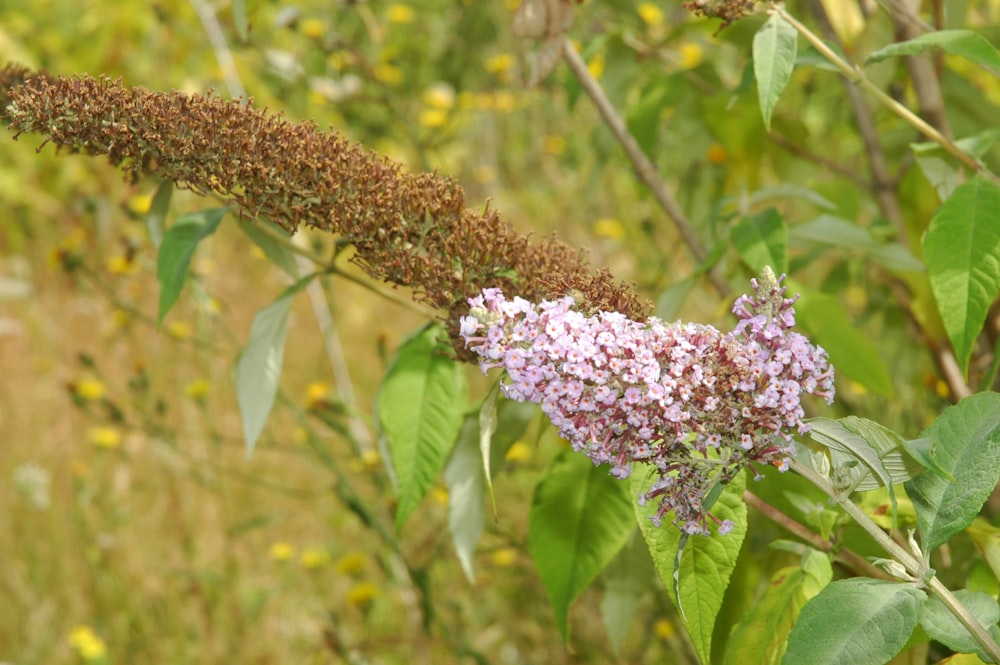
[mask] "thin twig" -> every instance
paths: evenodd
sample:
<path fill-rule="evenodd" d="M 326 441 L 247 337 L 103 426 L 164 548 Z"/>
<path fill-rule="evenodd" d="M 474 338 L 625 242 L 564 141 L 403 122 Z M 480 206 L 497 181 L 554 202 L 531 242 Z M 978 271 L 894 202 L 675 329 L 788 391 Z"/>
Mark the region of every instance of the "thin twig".
<path fill-rule="evenodd" d="M 655 166 L 642 150 L 611 103 L 570 40 L 564 37 L 563 46 L 563 55 L 572 72 L 594 104 L 612 133 L 621 145 L 640 179 L 649 189 L 672 222 L 698 263 L 704 262 L 708 254 L 683 210 L 666 189 Z M 713 267 L 708 270 L 709 278 L 720 297 L 729 295 L 729 286 Z"/>

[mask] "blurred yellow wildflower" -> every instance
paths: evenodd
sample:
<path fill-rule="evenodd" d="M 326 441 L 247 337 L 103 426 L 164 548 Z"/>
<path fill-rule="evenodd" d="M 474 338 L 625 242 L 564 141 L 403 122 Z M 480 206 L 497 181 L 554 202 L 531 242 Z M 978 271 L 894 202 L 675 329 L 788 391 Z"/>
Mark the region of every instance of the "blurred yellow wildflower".
<path fill-rule="evenodd" d="M 490 74 L 498 74 L 502 76 L 509 73 L 514 67 L 514 57 L 509 53 L 499 53 L 486 59 L 483 65 Z"/>
<path fill-rule="evenodd" d="M 664 14 L 658 5 L 648 2 L 638 4 L 637 11 L 641 20 L 646 24 L 650 26 L 658 26 L 662 24 L 664 19 Z"/>
<path fill-rule="evenodd" d="M 726 163 L 728 156 L 726 149 L 721 144 L 713 143 L 708 148 L 706 152 L 706 158 L 708 162 L 714 165 L 722 165 Z"/>
<path fill-rule="evenodd" d="M 517 98 L 512 92 L 505 90 L 499 90 L 493 96 L 494 108 L 498 111 L 505 112 L 509 112 L 513 110 L 517 107 Z"/>
<path fill-rule="evenodd" d="M 419 115 L 418 120 L 419 124 L 423 127 L 432 129 L 441 127 L 447 124 L 449 116 L 447 112 L 439 109 L 424 109 Z"/>
<path fill-rule="evenodd" d="M 593 78 L 600 79 L 604 72 L 606 64 L 606 60 L 603 53 L 598 53 L 591 58 L 587 65 L 588 70 Z"/>
<path fill-rule="evenodd" d="M 373 74 L 376 80 L 389 85 L 394 85 L 400 83 L 403 79 L 403 73 L 401 69 L 387 62 L 375 65 L 373 69 Z"/>
<path fill-rule="evenodd" d="M 405 4 L 396 3 L 389 6 L 387 10 L 387 19 L 390 23 L 399 24 L 409 24 L 415 19 L 416 13 L 412 6 Z"/>
<path fill-rule="evenodd" d="M 554 155 L 560 155 L 565 151 L 566 143 L 564 137 L 557 135 L 547 135 L 544 140 L 544 151 L 549 154 Z"/>
<path fill-rule="evenodd" d="M 300 562 L 305 568 L 313 570 L 321 568 L 330 564 L 330 555 L 325 549 L 315 548 L 305 548 L 300 555 Z"/>
<path fill-rule="evenodd" d="M 314 381 L 307 385 L 304 402 L 306 409 L 313 410 L 319 409 L 329 405 L 330 384 L 320 381 Z"/>
<path fill-rule="evenodd" d="M 116 448 L 120 446 L 122 442 L 122 436 L 120 432 L 117 428 L 109 426 L 91 427 L 87 432 L 87 439 L 91 444 L 101 448 L 110 449 Z"/>
<path fill-rule="evenodd" d="M 336 572 L 342 575 L 357 576 L 362 573 L 366 565 L 367 557 L 363 554 L 359 552 L 348 552 L 339 558 L 335 565 Z"/>
<path fill-rule="evenodd" d="M 443 487 L 436 486 L 431 489 L 429 494 L 433 502 L 443 505 L 448 504 L 449 493 L 447 489 Z"/>
<path fill-rule="evenodd" d="M 377 586 L 369 582 L 361 582 L 350 589 L 346 595 L 346 600 L 351 604 L 363 610 L 368 609 L 372 603 L 379 594 L 379 590 Z"/>
<path fill-rule="evenodd" d="M 278 541 L 271 545 L 269 553 L 271 558 L 276 561 L 284 563 L 293 559 L 295 555 L 295 548 L 289 543 L 282 541 Z"/>
<path fill-rule="evenodd" d="M 153 199 L 153 194 L 141 194 L 131 197 L 128 201 L 127 206 L 130 212 L 138 216 L 143 216 L 149 213 Z"/>
<path fill-rule="evenodd" d="M 509 448 L 505 455 L 505 460 L 513 462 L 521 462 L 526 461 L 533 456 L 533 450 L 529 445 L 522 441 L 517 441 Z"/>
<path fill-rule="evenodd" d="M 676 634 L 676 630 L 673 624 L 667 619 L 663 618 L 658 620 L 654 623 L 653 630 L 655 636 L 662 640 L 666 640 L 671 638 Z"/>
<path fill-rule="evenodd" d="M 105 657 L 107 653 L 107 648 L 105 643 L 89 626 L 78 626 L 71 631 L 68 640 L 71 646 L 83 661 L 90 662 L 96 661 Z"/>
<path fill-rule="evenodd" d="M 116 275 L 124 275 L 136 273 L 138 266 L 130 256 L 116 255 L 108 258 L 105 263 L 107 271 Z"/>
<path fill-rule="evenodd" d="M 504 547 L 491 552 L 490 559 L 493 565 L 500 567 L 508 567 L 512 565 L 516 562 L 518 553 L 516 549 L 511 547 Z"/>
<path fill-rule="evenodd" d="M 326 30 L 325 24 L 322 20 L 315 18 L 308 18 L 301 21 L 300 26 L 299 25 L 302 34 L 311 39 L 318 39 L 322 37 Z"/>
<path fill-rule="evenodd" d="M 622 239 L 625 235 L 625 227 L 619 220 L 612 218 L 603 218 L 594 222 L 592 226 L 592 232 L 597 236 L 612 239 Z"/>
<path fill-rule="evenodd" d="M 365 469 L 369 471 L 375 470 L 381 467 L 381 458 L 378 452 L 373 449 L 363 450 L 361 454 L 361 461 Z"/>
<path fill-rule="evenodd" d="M 169 336 L 175 339 L 180 340 L 190 339 L 193 335 L 193 329 L 189 323 L 182 321 L 175 321 L 170 323 L 166 327 L 166 331 Z"/>
<path fill-rule="evenodd" d="M 431 109 L 443 110 L 445 111 L 450 110 L 455 106 L 456 100 L 456 96 L 453 86 L 443 82 L 439 82 L 427 87 L 423 92 L 421 97 L 424 104 Z"/>
<path fill-rule="evenodd" d="M 85 378 L 73 384 L 73 389 L 76 395 L 80 398 L 87 401 L 100 401 L 106 394 L 106 389 L 102 382 L 96 379 L 89 378 Z"/>
<path fill-rule="evenodd" d="M 704 53 L 703 49 L 699 44 L 687 42 L 679 46 L 680 63 L 681 69 L 693 69 L 702 63 Z"/>
<path fill-rule="evenodd" d="M 189 382 L 183 388 L 184 395 L 195 400 L 199 400 L 205 397 L 211 389 L 211 385 L 209 381 L 205 379 L 196 379 Z"/>

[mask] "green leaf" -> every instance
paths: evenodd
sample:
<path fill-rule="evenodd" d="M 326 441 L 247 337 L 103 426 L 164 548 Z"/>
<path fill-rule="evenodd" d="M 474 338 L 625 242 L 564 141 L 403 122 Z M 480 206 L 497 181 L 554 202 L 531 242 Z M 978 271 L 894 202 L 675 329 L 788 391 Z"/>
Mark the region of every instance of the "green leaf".
<path fill-rule="evenodd" d="M 448 489 L 449 527 L 457 556 L 468 581 L 474 584 L 475 578 L 473 556 L 483 528 L 485 478 L 480 457 L 479 430 L 476 416 L 466 416 L 464 420 L 457 441 L 443 473 L 445 483 Z"/>
<path fill-rule="evenodd" d="M 244 0 L 232 0 L 233 23 L 240 43 L 246 43 L 248 39 L 249 21 Z"/>
<path fill-rule="evenodd" d="M 260 220 L 256 222 L 240 222 L 239 227 L 264 253 L 278 268 L 294 279 L 299 279 L 299 270 L 294 254 L 288 245 L 288 241 L 279 240 L 276 236 L 266 231 L 261 227 L 266 226 L 285 234 L 278 225 L 266 220 Z"/>
<path fill-rule="evenodd" d="M 745 264 L 755 273 L 759 273 L 764 266 L 771 266 L 778 274 L 787 272 L 788 262 L 787 252 L 788 230 L 786 223 L 778 211 L 772 207 L 758 214 L 744 218 L 732 228 L 731 239 Z"/>
<path fill-rule="evenodd" d="M 604 585 L 604 594 L 601 604 L 602 618 L 613 650 L 617 653 L 621 644 L 629 629 L 641 598 L 650 592 L 655 574 L 647 547 L 638 529 L 634 528 L 625 545 L 615 558 L 608 564 L 601 577 Z"/>
<path fill-rule="evenodd" d="M 667 587 L 676 606 L 683 609 L 684 625 L 702 662 L 711 662 L 711 646 L 713 630 L 746 533 L 747 521 L 747 508 L 742 496 L 745 485 L 745 473 L 740 473 L 727 487 L 710 511 L 719 518 L 732 520 L 735 528 L 727 535 L 696 536 L 689 538 L 680 558 L 680 567 L 675 571 L 675 562 L 681 542 L 681 531 L 671 524 L 672 512 L 665 515 L 661 527 L 655 527 L 649 518 L 657 512 L 658 502 L 651 501 L 645 506 L 633 505 L 643 535 L 660 578 Z M 656 475 L 647 465 L 634 465 L 631 480 L 632 495 L 636 496 L 648 489 Z"/>
<path fill-rule="evenodd" d="M 800 325 L 810 332 L 813 341 L 820 344 L 829 354 L 838 374 L 852 378 L 872 392 L 886 396 L 893 396 L 893 383 L 882 354 L 870 338 L 853 326 L 840 301 L 831 295 L 805 289 L 789 281 L 789 292 L 803 295 L 795 304 Z"/>
<path fill-rule="evenodd" d="M 833 216 L 823 214 L 810 221 L 790 227 L 790 238 L 800 242 L 811 242 L 862 254 L 873 262 L 893 272 L 924 272 L 924 265 L 904 247 L 898 244 L 886 243 L 874 236 L 870 230 L 859 226 L 854 222 Z"/>
<path fill-rule="evenodd" d="M 463 411 L 466 407 L 468 387 L 462 367 L 446 355 L 445 348 L 439 340 L 445 335 L 441 325 L 427 325 L 406 340 L 395 356 L 382 381 L 376 398 L 378 423 L 387 445 L 398 482 L 399 500 L 396 515 L 397 528 L 401 527 L 433 485 L 463 425 Z"/>
<path fill-rule="evenodd" d="M 922 435 L 932 440 L 933 454 L 942 468 L 953 476 L 954 480 L 950 481 L 935 473 L 924 473 L 905 484 L 905 488 L 915 507 L 924 548 L 929 551 L 942 544 L 972 523 L 1000 478 L 1000 393 L 980 393 L 966 398 L 944 411 Z"/>
<path fill-rule="evenodd" d="M 608 466 L 595 466 L 585 455 L 567 448 L 556 457 L 535 490 L 529 516 L 529 547 L 541 580 L 546 589 L 554 611 L 556 622 L 565 642 L 569 639 L 568 613 L 570 605 L 581 592 L 586 589 L 624 545 L 635 524 L 626 484 L 610 476 Z"/>
<path fill-rule="evenodd" d="M 918 55 L 930 49 L 939 48 L 949 54 L 962 57 L 978 65 L 992 69 L 995 73 L 1000 74 L 1000 55 L 992 44 L 979 34 L 968 30 L 942 30 L 921 35 L 910 40 L 889 45 L 870 54 L 865 62 L 866 65 L 884 60 L 890 57 Z"/>
<path fill-rule="evenodd" d="M 494 474 L 506 463 L 506 455 L 512 445 L 521 439 L 530 424 L 540 413 L 540 409 L 534 403 L 517 401 L 504 398 L 498 400 L 497 407 L 496 426 L 489 445 L 490 468 Z"/>
<path fill-rule="evenodd" d="M 978 175 L 956 189 L 935 213 L 923 240 L 923 250 L 933 292 L 946 330 L 963 373 L 967 374 L 969 360 L 977 338 L 985 321 L 988 310 L 1000 291 L 1000 220 L 1000 187 L 983 175 Z"/>
<path fill-rule="evenodd" d="M 866 491 L 888 486 L 892 497 L 892 486 L 907 481 L 923 471 L 924 467 L 912 459 L 906 450 L 903 436 L 871 420 L 854 416 L 848 416 L 840 419 L 815 418 L 810 420 L 810 437 L 830 450 L 832 469 L 837 469 L 854 460 L 859 463 L 852 471 L 850 480 L 852 491 Z"/>
<path fill-rule="evenodd" d="M 497 426 L 497 402 L 500 391 L 500 382 L 495 381 L 483 402 L 478 415 L 479 447 L 485 479 L 486 487 L 488 492 L 493 513 L 497 514 L 496 504 L 492 481 L 492 460 L 491 456 L 492 438 Z"/>
<path fill-rule="evenodd" d="M 626 111 L 626 123 L 629 131 L 646 154 L 652 156 L 658 132 L 662 124 L 666 109 L 682 88 L 678 81 L 669 77 L 656 81 L 642 90 L 640 99 L 635 103 L 629 105 Z"/>
<path fill-rule="evenodd" d="M 190 261 L 199 243 L 215 231 L 228 208 L 217 208 L 183 215 L 177 218 L 164 235 L 158 250 L 157 261 L 157 279 L 160 285 L 158 323 L 162 323 L 165 316 L 176 301 L 187 277 Z"/>
<path fill-rule="evenodd" d="M 854 578 L 831 583 L 809 601 L 802 610 L 798 621 L 789 636 L 787 651 L 782 665 L 881 665 L 889 661 L 903 648 L 917 624 L 927 597 L 926 593 L 912 585 L 864 578 Z"/>
<path fill-rule="evenodd" d="M 273 406 L 282 369 L 289 311 L 295 295 L 316 275 L 312 274 L 290 286 L 273 302 L 255 315 L 251 328 L 250 337 L 237 362 L 235 374 L 237 397 L 243 428 L 247 456 L 251 455 Z"/>
<path fill-rule="evenodd" d="M 780 663 L 787 645 L 787 640 L 803 606 L 832 580 L 832 568 L 827 554 L 809 548 L 804 555 L 802 565 L 780 569 L 772 576 L 770 585 L 742 622 L 735 627 L 727 643 L 724 661 L 725 665 L 742 665 L 746 663 L 773 665 Z"/>
<path fill-rule="evenodd" d="M 920 624 L 930 637 L 957 653 L 977 653 L 984 662 L 992 662 L 992 658 L 979 644 L 970 633 L 938 598 L 932 596 L 926 605 Z M 1000 632 L 996 625 L 1000 618 L 1000 606 L 995 598 L 987 594 L 963 589 L 955 591 L 955 596 L 964 607 L 970 611 L 974 618 L 987 628 L 995 640 Z"/>
<path fill-rule="evenodd" d="M 792 199 L 801 200 L 819 208 L 830 210 L 836 209 L 837 205 L 808 187 L 791 183 L 780 183 L 780 184 L 763 187 L 750 194 L 747 202 L 753 207 L 761 207 L 769 201 L 775 201 L 782 205 Z"/>
<path fill-rule="evenodd" d="M 771 118 L 772 112 L 789 80 L 795 65 L 797 46 L 797 30 L 780 15 L 774 14 L 760 28 L 753 38 L 753 66 L 758 88 L 759 102 L 766 129 L 770 131 Z"/>
<path fill-rule="evenodd" d="M 147 226 L 154 248 L 159 249 L 162 241 L 174 185 L 172 181 L 165 180 L 160 183 L 153 197 L 147 217 Z"/>
<path fill-rule="evenodd" d="M 977 548 L 991 571 L 994 578 L 1000 580 L 1000 528 L 994 526 L 982 517 L 977 517 L 966 531 Z"/>

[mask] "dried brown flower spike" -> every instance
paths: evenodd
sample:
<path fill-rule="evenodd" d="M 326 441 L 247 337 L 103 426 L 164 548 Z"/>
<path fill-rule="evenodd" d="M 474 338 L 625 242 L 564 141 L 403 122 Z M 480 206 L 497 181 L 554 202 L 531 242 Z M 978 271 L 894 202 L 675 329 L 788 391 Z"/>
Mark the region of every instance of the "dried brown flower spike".
<path fill-rule="evenodd" d="M 0 110 L 14 134 L 39 133 L 58 146 L 93 155 L 105 155 L 134 179 L 148 172 L 202 194 L 213 194 L 235 204 L 244 217 L 271 219 L 293 234 L 301 224 L 334 233 L 357 247 L 353 260 L 375 278 L 414 289 L 416 299 L 446 312 L 453 339 L 457 339 L 458 319 L 468 311 L 467 299 L 489 286 L 535 301 L 579 291 L 584 306 L 595 311 L 616 311 L 639 320 L 649 309 L 626 284 L 616 283 L 607 271 L 589 272 L 581 252 L 549 237 L 533 243 L 488 208 L 478 212 L 465 208 L 463 189 L 453 180 L 436 174 L 410 174 L 399 165 L 333 132 L 322 132 L 312 123 L 292 123 L 283 117 L 252 108 L 249 103 L 175 92 L 154 92 L 106 78 L 50 76 L 10 65 L 0 70 Z M 469 357 L 459 341 L 455 346 L 460 356 Z"/>

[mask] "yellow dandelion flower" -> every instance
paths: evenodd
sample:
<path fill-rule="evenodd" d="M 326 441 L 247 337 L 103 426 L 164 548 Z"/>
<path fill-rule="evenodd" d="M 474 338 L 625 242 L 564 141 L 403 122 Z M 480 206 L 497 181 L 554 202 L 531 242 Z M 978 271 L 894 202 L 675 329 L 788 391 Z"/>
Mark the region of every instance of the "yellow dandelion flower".
<path fill-rule="evenodd" d="M 544 144 L 543 148 L 545 152 L 551 155 L 561 155 L 566 150 L 566 142 L 564 137 L 556 135 L 547 135 L 544 140 Z"/>
<path fill-rule="evenodd" d="M 603 53 L 598 53 L 587 63 L 588 70 L 593 78 L 600 79 L 604 72 L 606 65 L 605 57 Z"/>
<path fill-rule="evenodd" d="M 369 582 L 362 582 L 349 589 L 346 595 L 346 600 L 351 604 L 363 610 L 367 609 L 378 596 L 380 592 L 377 586 Z"/>
<path fill-rule="evenodd" d="M 116 275 L 123 275 L 134 274 L 138 268 L 137 264 L 128 256 L 116 255 L 108 258 L 105 263 L 107 271 Z"/>
<path fill-rule="evenodd" d="M 422 93 L 421 98 L 424 103 L 428 108 L 446 111 L 451 109 L 455 106 L 456 100 L 456 94 L 453 87 L 446 83 L 442 82 L 438 82 L 426 88 Z"/>
<path fill-rule="evenodd" d="M 373 75 L 377 81 L 390 85 L 395 85 L 399 83 L 403 80 L 403 73 L 401 69 L 389 63 L 379 63 L 373 67 Z"/>
<path fill-rule="evenodd" d="M 86 435 L 87 439 L 91 444 L 101 448 L 110 449 L 118 448 L 122 442 L 122 437 L 121 433 L 117 428 L 109 426 L 102 426 L 98 427 L 93 427 L 88 430 Z"/>
<path fill-rule="evenodd" d="M 197 379 L 187 383 L 183 389 L 185 396 L 195 400 L 199 400 L 205 397 L 209 392 L 211 388 L 211 385 L 209 381 L 205 379 Z"/>
<path fill-rule="evenodd" d="M 619 220 L 611 218 L 603 218 L 594 222 L 592 226 L 592 232 L 597 236 L 616 240 L 625 237 L 625 227 Z"/>
<path fill-rule="evenodd" d="M 386 16 L 389 23 L 398 24 L 408 24 L 413 22 L 416 16 L 416 12 L 411 5 L 404 4 L 393 4 L 388 7 Z"/>
<path fill-rule="evenodd" d="M 721 144 L 713 143 L 708 148 L 706 152 L 706 158 L 709 163 L 716 165 L 722 165 L 726 163 L 728 156 L 726 149 Z"/>
<path fill-rule="evenodd" d="M 129 211 L 138 216 L 144 216 L 148 214 L 151 208 L 153 198 L 153 194 L 143 194 L 141 195 L 135 195 L 128 200 L 127 205 Z"/>
<path fill-rule="evenodd" d="M 271 559 L 282 563 L 287 562 L 293 559 L 295 555 L 295 548 L 289 543 L 282 541 L 278 541 L 271 545 L 269 553 Z"/>
<path fill-rule="evenodd" d="M 322 37 L 326 31 L 325 23 L 321 20 L 316 18 L 308 18 L 300 22 L 299 27 L 303 35 L 311 39 L 318 39 Z"/>
<path fill-rule="evenodd" d="M 350 576 L 358 576 L 364 571 L 368 557 L 359 552 L 348 552 L 339 558 L 335 565 L 335 569 L 338 574 Z"/>
<path fill-rule="evenodd" d="M 180 340 L 190 339 L 193 335 L 193 328 L 188 322 L 181 321 L 170 322 L 166 327 L 166 331 L 169 336 L 175 339 Z"/>
<path fill-rule="evenodd" d="M 687 42 L 681 45 L 679 49 L 680 65 L 681 69 L 692 69 L 700 65 L 703 60 L 704 53 L 703 49 L 699 44 Z"/>
<path fill-rule="evenodd" d="M 647 2 L 638 4 L 637 11 L 640 18 L 646 25 L 653 27 L 661 25 L 664 20 L 664 16 L 663 12 L 658 5 Z"/>
<path fill-rule="evenodd" d="M 443 127 L 448 121 L 448 113 L 444 111 L 436 109 L 424 109 L 419 115 L 418 120 L 419 124 L 423 127 L 431 129 Z"/>
<path fill-rule="evenodd" d="M 503 548 L 500 548 L 492 552 L 490 556 L 490 560 L 495 566 L 502 567 L 510 567 L 516 562 L 518 554 L 517 549 L 510 547 Z"/>
<path fill-rule="evenodd" d="M 533 450 L 529 445 L 522 441 L 517 441 L 509 448 L 505 455 L 505 460 L 512 462 L 521 462 L 526 461 L 533 456 Z"/>
<path fill-rule="evenodd" d="M 89 626 L 78 626 L 72 630 L 68 640 L 71 646 L 77 653 L 82 660 L 89 662 L 98 660 L 104 658 L 107 653 L 107 648 L 105 643 Z"/>
<path fill-rule="evenodd" d="M 300 562 L 306 569 L 315 570 L 324 567 L 330 564 L 330 555 L 325 549 L 315 548 L 305 548 L 300 555 Z"/>
<path fill-rule="evenodd" d="M 434 502 L 445 506 L 448 503 L 449 493 L 447 489 L 443 487 L 433 487 L 429 493 L 431 498 Z"/>
<path fill-rule="evenodd" d="M 106 394 L 106 390 L 104 385 L 101 381 L 94 379 L 82 379 L 73 385 L 73 389 L 76 395 L 80 398 L 87 401 L 100 401 Z"/>
<path fill-rule="evenodd" d="M 320 381 L 315 381 L 307 385 L 305 399 L 305 408 L 312 410 L 319 409 L 329 405 L 330 384 Z"/>
<path fill-rule="evenodd" d="M 514 56 L 508 53 L 501 53 L 490 57 L 485 60 L 484 66 L 487 71 L 492 74 L 502 74 L 509 73 L 513 68 L 515 64 L 515 60 Z"/>
<path fill-rule="evenodd" d="M 662 640 L 666 640 L 671 638 L 676 634 L 676 630 L 673 624 L 667 619 L 663 618 L 658 620 L 654 623 L 653 630 L 655 636 Z"/>

